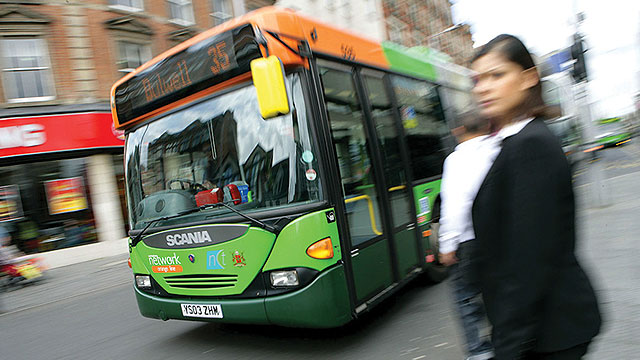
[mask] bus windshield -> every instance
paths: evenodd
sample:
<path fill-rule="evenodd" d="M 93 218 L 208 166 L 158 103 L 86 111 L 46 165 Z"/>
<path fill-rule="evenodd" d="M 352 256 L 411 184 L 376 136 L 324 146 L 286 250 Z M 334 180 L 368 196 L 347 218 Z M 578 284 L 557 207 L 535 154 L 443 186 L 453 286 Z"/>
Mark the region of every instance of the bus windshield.
<path fill-rule="evenodd" d="M 320 177 L 317 172 L 317 151 L 310 135 L 301 82 L 298 74 L 290 74 L 288 78 L 291 103 L 291 110 L 289 114 L 266 120 L 260 116 L 254 85 L 250 84 L 167 114 L 129 133 L 126 142 L 126 173 L 131 229 L 138 229 L 154 219 L 177 214 L 201 205 L 197 197 L 210 194 L 212 190 L 219 189 L 226 202 L 231 200 L 228 186 L 234 184 L 242 194 L 242 203 L 235 205 L 238 210 L 249 212 L 271 208 L 303 204 L 321 200 Z M 207 220 L 230 215 L 230 210 L 222 207 L 217 207 L 159 223 L 166 225 Z"/>

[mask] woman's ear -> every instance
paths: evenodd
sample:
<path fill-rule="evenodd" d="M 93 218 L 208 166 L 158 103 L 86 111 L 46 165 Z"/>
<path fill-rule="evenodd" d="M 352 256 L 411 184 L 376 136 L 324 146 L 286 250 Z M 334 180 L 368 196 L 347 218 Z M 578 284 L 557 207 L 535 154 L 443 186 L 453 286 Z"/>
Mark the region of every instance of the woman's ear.
<path fill-rule="evenodd" d="M 537 67 L 533 67 L 526 70 L 522 71 L 521 75 L 522 75 L 523 80 L 521 84 L 521 90 L 526 90 L 532 88 L 538 84 L 540 80 L 539 75 L 537 71 Z"/>

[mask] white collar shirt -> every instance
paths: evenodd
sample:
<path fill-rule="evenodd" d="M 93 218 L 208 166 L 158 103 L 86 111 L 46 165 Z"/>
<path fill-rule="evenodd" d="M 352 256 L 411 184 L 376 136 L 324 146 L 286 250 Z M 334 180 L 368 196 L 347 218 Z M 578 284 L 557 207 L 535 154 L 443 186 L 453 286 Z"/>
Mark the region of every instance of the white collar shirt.
<path fill-rule="evenodd" d="M 498 141 L 497 143 L 500 144 L 506 138 L 515 135 L 520 132 L 523 128 L 531 122 L 534 118 L 531 117 L 526 119 L 515 122 L 507 125 L 502 128 L 495 136 Z"/>
<path fill-rule="evenodd" d="M 484 179 L 500 150 L 500 147 L 497 136 L 479 136 L 460 143 L 446 159 L 444 163 L 441 187 L 441 213 L 439 235 L 439 253 L 447 253 L 457 250 L 458 244 L 475 238 L 472 221 L 471 210 L 475 197 Z"/>

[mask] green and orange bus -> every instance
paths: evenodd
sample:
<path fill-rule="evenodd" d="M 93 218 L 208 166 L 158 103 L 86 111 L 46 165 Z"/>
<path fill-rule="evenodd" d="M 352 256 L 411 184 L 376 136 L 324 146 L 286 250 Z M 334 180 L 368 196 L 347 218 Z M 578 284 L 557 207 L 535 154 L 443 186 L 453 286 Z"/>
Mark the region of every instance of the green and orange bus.
<path fill-rule="evenodd" d="M 391 43 L 374 41 L 283 9 L 267 7 L 212 28 L 158 56 L 118 81 L 112 88 L 112 112 L 116 128 L 125 130 L 126 191 L 130 225 L 129 249 L 136 297 L 141 314 L 149 318 L 194 320 L 325 328 L 343 325 L 368 310 L 421 274 L 439 282 L 447 272 L 438 262 L 435 229 L 442 162 L 455 144 L 449 129 L 455 113 L 470 105 L 470 82 L 465 69 L 448 63 L 428 48 L 407 49 Z"/>

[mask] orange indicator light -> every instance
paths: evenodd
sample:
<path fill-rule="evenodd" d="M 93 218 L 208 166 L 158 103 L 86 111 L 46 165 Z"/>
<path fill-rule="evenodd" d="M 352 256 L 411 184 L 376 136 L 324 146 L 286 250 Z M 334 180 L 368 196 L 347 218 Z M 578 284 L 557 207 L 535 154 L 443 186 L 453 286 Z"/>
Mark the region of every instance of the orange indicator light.
<path fill-rule="evenodd" d="M 311 257 L 317 259 L 329 259 L 334 256 L 333 247 L 330 237 L 328 237 L 314 243 L 307 248 L 306 253 Z"/>
<path fill-rule="evenodd" d="M 425 237 L 427 237 L 431 235 L 431 230 L 426 230 L 422 232 L 422 236 Z"/>

